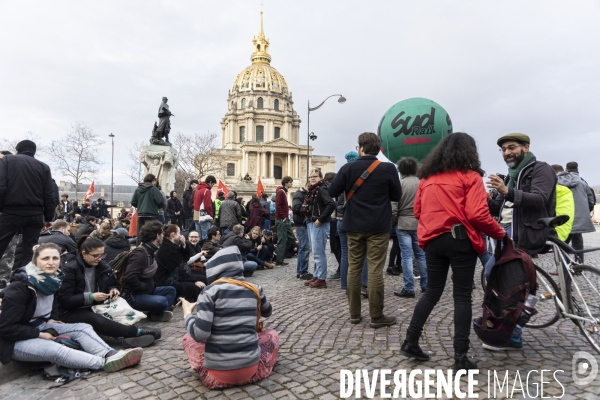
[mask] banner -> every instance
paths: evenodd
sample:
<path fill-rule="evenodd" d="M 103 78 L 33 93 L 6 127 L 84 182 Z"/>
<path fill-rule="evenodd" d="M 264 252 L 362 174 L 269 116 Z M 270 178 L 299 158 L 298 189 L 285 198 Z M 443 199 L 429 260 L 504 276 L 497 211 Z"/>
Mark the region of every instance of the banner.
<path fill-rule="evenodd" d="M 85 201 L 87 201 L 89 199 L 93 198 L 95 190 L 95 187 L 94 182 L 93 180 L 87 191 L 83 199 Z"/>
<path fill-rule="evenodd" d="M 226 197 L 229 191 L 223 182 L 219 180 L 218 186 L 217 188 L 217 192 L 223 192 L 225 197 Z"/>
<path fill-rule="evenodd" d="M 265 194 L 265 190 L 260 179 L 261 178 L 258 178 L 257 185 L 257 195 L 259 199 L 260 199 L 263 194 L 264 192 Z"/>

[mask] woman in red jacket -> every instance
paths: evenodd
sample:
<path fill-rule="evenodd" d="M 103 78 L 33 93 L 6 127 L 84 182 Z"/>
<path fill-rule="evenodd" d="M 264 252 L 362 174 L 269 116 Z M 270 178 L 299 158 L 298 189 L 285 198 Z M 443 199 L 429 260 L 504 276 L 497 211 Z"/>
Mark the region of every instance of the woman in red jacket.
<path fill-rule="evenodd" d="M 450 265 L 453 273 L 455 370 L 477 368 L 476 361 L 467 357 L 472 312 L 471 307 L 472 284 L 478 255 L 485 251 L 482 233 L 498 240 L 506 233 L 489 213 L 482 176 L 486 173 L 482 170 L 474 138 L 465 133 L 452 133 L 443 138 L 427 157 L 418 173 L 421 180 L 414 203 L 414 215 L 419 220 L 418 227 L 419 246 L 425 250 L 428 276 L 428 285 L 427 290 L 417 303 L 400 352 L 406 356 L 425 361 L 431 357 L 418 346 L 424 324 L 443 293 Z"/>

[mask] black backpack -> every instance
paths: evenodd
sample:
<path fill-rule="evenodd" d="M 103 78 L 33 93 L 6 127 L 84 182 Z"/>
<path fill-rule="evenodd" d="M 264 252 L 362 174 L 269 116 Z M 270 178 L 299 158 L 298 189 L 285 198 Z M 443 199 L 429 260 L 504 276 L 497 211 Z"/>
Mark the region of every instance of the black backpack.
<path fill-rule="evenodd" d="M 506 236 L 502 240 L 502 247 L 500 241 L 497 242 L 495 257 L 496 261 L 490 273 L 485 291 L 483 303 L 483 316 L 473 321 L 475 333 L 483 342 L 493 345 L 502 345 L 508 343 L 519 318 L 524 310 L 531 316 L 537 312 L 532 308 L 525 305 L 527 297 L 531 294 L 535 294 L 537 286 L 535 267 L 529 255 L 521 249 L 517 249 L 511 239 Z"/>
<path fill-rule="evenodd" d="M 124 251 L 120 253 L 112 260 L 109 263 L 120 287 L 123 288 L 123 281 L 129 261 L 129 258 L 132 252 L 136 250 L 137 248 L 141 248 L 147 254 L 146 250 L 142 245 L 131 250 Z"/>

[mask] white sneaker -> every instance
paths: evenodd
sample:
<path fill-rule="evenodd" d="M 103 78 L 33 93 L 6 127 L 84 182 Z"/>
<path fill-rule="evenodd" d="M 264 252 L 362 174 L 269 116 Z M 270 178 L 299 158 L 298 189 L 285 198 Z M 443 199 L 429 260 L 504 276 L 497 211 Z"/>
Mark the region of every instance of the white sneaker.
<path fill-rule="evenodd" d="M 143 349 L 138 347 L 139 348 L 135 348 L 127 350 L 121 350 L 116 354 L 107 358 L 104 366 L 104 370 L 108 372 L 115 372 L 134 365 L 138 364 L 141 360 L 143 353 Z"/>

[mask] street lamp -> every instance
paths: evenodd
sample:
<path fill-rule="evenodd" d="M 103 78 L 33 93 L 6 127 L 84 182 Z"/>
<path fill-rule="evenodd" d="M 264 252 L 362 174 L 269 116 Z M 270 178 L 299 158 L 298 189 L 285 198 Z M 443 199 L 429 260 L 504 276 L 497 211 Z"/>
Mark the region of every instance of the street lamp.
<path fill-rule="evenodd" d="M 111 170 L 111 204 L 110 202 L 111 207 L 114 205 L 113 200 L 114 184 L 113 180 L 114 176 L 114 134 L 112 133 L 108 136 L 111 138 L 112 146 L 112 151 Z M 111 214 L 112 216 L 112 211 Z"/>
<path fill-rule="evenodd" d="M 318 109 L 330 98 L 335 96 L 339 96 L 338 103 L 345 104 L 346 99 L 343 95 L 339 94 L 335 94 L 328 97 L 324 100 L 318 106 L 311 108 L 310 105 L 310 101 L 308 101 L 308 105 L 307 128 L 307 174 L 306 178 L 308 182 L 310 165 L 309 158 L 310 140 L 316 140 L 317 136 L 312 132 L 310 132 L 310 112 Z"/>

